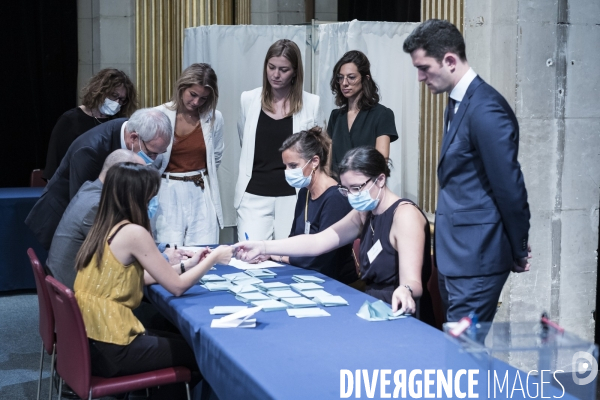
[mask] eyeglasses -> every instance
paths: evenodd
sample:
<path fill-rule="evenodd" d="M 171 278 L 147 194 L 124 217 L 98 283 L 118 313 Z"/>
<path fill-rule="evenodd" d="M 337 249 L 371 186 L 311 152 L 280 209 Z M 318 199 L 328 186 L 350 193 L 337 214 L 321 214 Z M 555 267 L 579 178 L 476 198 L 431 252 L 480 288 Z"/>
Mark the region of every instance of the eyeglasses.
<path fill-rule="evenodd" d="M 356 196 L 358 195 L 368 182 L 372 180 L 374 178 L 369 178 L 367 181 L 362 184 L 357 186 L 353 186 L 349 188 L 347 188 L 341 185 L 338 185 L 338 191 L 345 197 L 347 197 L 349 193 L 350 194 Z"/>
<path fill-rule="evenodd" d="M 345 76 L 340 74 L 338 74 L 336 78 L 338 83 L 341 85 L 342 83 L 343 85 L 344 80 L 347 80 L 348 84 L 352 86 L 353 85 L 357 83 L 360 76 L 361 75 L 349 75 Z"/>
<path fill-rule="evenodd" d="M 119 97 L 118 93 L 113 93 L 107 97 L 113 101 L 117 101 L 121 106 L 126 105 L 128 101 L 127 97 Z"/>
<path fill-rule="evenodd" d="M 147 156 L 153 159 L 157 159 L 156 158 L 160 153 L 153 152 L 149 151 L 145 142 L 141 138 L 140 141 L 144 146 L 145 149 L 144 152 Z"/>

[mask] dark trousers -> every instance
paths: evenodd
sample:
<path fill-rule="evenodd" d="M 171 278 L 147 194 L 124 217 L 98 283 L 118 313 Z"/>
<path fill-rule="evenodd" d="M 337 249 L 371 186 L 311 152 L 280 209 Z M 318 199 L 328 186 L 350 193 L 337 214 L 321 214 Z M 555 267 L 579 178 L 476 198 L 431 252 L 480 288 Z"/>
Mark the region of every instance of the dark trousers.
<path fill-rule="evenodd" d="M 449 277 L 444 275 L 438 271 L 438 276 L 439 290 L 447 320 L 449 322 L 455 322 L 466 316 L 473 312 L 478 318 L 478 322 L 492 322 L 496 311 L 499 297 L 502 289 L 509 275 L 510 271 L 492 275 L 469 277 Z"/>
<path fill-rule="evenodd" d="M 195 386 L 201 379 L 198 366 L 193 351 L 181 335 L 175 333 L 158 331 L 151 331 L 147 330 L 145 335 L 139 335 L 128 345 L 123 346 L 89 339 L 92 370 L 93 375 L 104 377 L 113 377 L 140 373 L 175 366 L 183 366 L 189 368 L 192 372 L 192 380 L 189 387 Z M 181 394 L 185 399 L 185 388 L 183 384 L 171 385 L 176 393 L 169 394 L 166 398 L 180 398 Z"/>

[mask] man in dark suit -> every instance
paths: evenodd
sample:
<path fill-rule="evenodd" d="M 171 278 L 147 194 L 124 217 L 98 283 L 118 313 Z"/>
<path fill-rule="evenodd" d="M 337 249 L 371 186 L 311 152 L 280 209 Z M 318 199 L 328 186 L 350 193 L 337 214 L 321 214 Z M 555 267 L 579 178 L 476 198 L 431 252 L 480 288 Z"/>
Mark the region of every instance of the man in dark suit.
<path fill-rule="evenodd" d="M 439 273 L 440 292 L 448 321 L 457 321 L 473 312 L 482 321 L 492 321 L 502 288 L 511 270 L 521 272 L 529 270 L 528 235 L 530 214 L 523 177 L 518 160 L 519 128 L 516 117 L 507 102 L 496 90 L 486 83 L 470 68 L 466 58 L 464 39 L 456 27 L 447 21 L 433 19 L 422 23 L 405 40 L 403 50 L 411 55 L 413 64 L 418 70 L 418 79 L 426 84 L 433 94 L 450 93 L 444 121 L 444 134 L 438 167 L 439 195 L 435 218 L 435 255 Z"/>
<path fill-rule="evenodd" d="M 85 181 L 94 181 L 99 175 L 106 157 L 116 149 L 129 149 L 141 156 L 144 161 L 149 164 L 155 161 L 160 154 L 164 153 L 172 139 L 173 129 L 169 120 L 162 112 L 152 109 L 140 109 L 133 114 L 130 119 L 120 118 L 99 125 L 84 133 L 73 142 L 47 186 L 25 221 L 38 240 L 46 249 L 50 248 L 52 239 L 60 220 L 70 201 Z M 158 166 L 162 160 L 158 159 Z"/>

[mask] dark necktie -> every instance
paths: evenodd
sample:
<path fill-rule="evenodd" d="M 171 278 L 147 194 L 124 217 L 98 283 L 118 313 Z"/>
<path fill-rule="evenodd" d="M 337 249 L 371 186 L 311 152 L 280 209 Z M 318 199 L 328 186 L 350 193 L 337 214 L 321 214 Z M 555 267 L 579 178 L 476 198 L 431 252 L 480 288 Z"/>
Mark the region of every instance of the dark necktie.
<path fill-rule="evenodd" d="M 453 99 L 449 97 L 448 100 L 448 112 L 447 125 L 447 129 L 449 129 L 455 114 L 455 109 L 456 101 Z"/>

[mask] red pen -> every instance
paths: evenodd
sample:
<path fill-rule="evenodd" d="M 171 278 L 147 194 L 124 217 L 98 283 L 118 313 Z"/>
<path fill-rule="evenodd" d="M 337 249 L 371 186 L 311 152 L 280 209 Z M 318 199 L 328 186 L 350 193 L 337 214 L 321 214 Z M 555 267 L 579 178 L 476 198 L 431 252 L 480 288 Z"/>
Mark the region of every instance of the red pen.
<path fill-rule="evenodd" d="M 559 332 L 562 333 L 564 332 L 564 328 L 559 325 L 556 323 L 548 319 L 546 313 L 544 313 L 541 318 L 541 323 L 545 325 L 549 326 L 555 329 Z"/>

